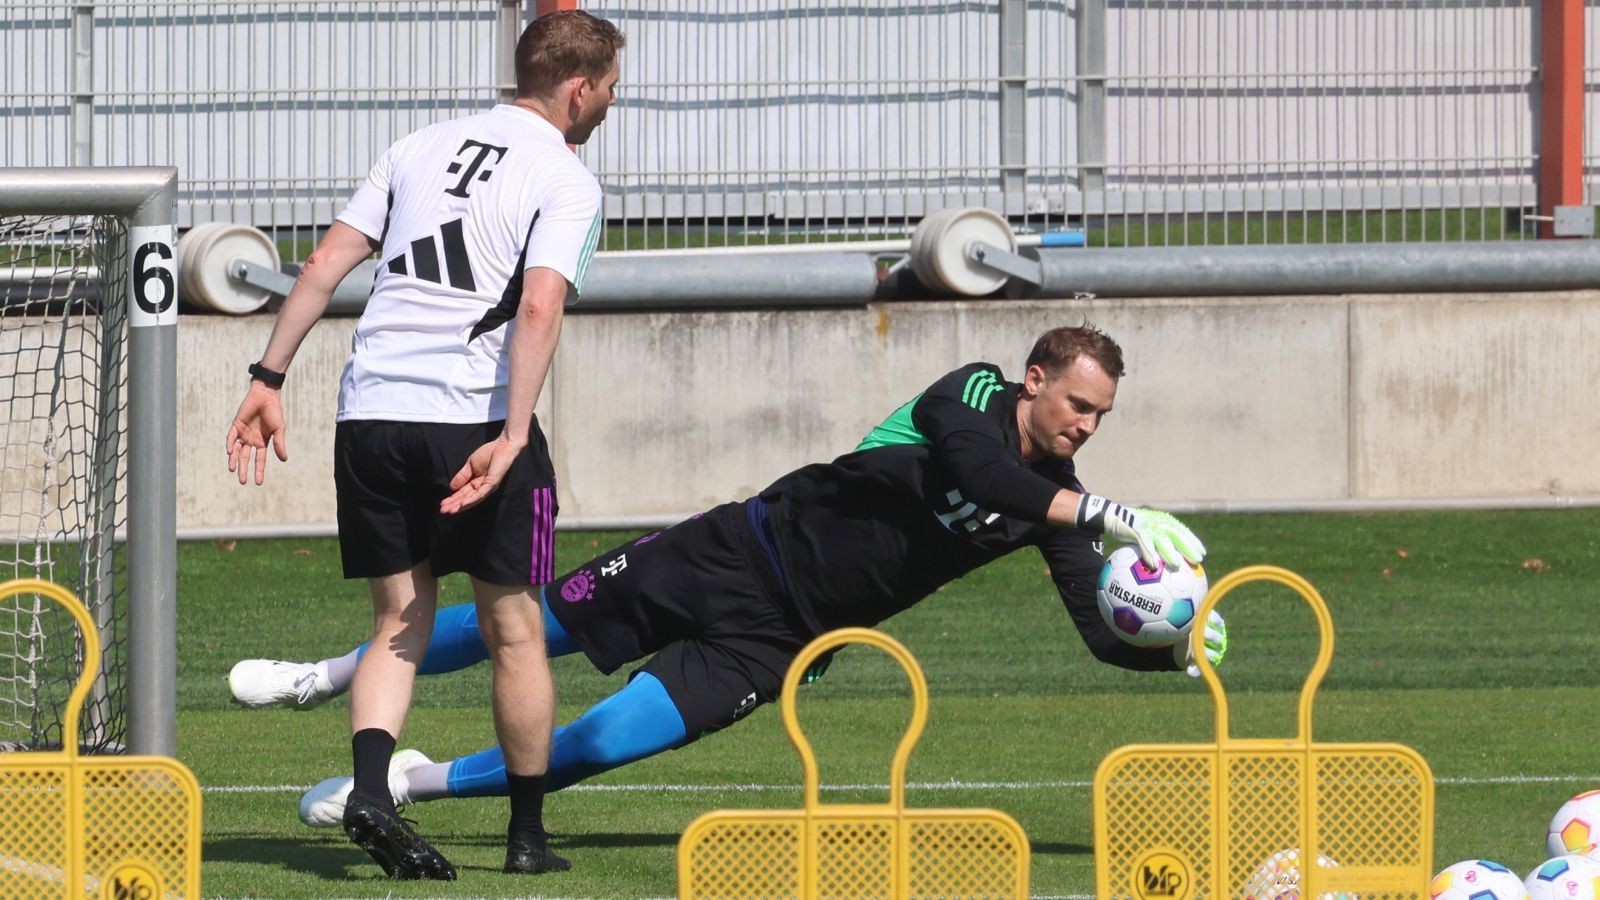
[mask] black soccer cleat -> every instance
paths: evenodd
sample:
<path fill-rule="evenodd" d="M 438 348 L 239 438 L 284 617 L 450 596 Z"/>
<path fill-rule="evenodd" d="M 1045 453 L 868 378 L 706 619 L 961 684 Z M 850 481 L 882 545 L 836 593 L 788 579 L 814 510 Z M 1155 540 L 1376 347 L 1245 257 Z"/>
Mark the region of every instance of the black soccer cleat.
<path fill-rule="evenodd" d="M 509 840 L 503 872 L 510 874 L 518 874 L 531 875 L 570 870 L 571 864 L 569 860 L 555 853 L 549 848 L 546 835 L 534 840 L 515 838 Z"/>
<path fill-rule="evenodd" d="M 370 855 L 389 877 L 412 880 L 422 879 L 452 881 L 457 878 L 455 867 L 441 854 L 418 835 L 405 820 L 392 810 L 385 809 L 356 795 L 350 795 L 345 808 L 342 823 L 347 836 Z"/>

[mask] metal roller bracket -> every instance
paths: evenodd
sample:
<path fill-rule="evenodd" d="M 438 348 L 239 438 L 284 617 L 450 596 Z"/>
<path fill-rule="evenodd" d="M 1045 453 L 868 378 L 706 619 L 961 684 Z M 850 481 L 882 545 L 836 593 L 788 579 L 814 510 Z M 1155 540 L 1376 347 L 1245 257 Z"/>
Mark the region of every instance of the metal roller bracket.
<path fill-rule="evenodd" d="M 1043 285 L 1043 268 L 1039 261 L 987 243 L 983 241 L 972 241 L 966 248 L 965 254 L 968 259 L 986 267 L 1036 286 Z"/>
<path fill-rule="evenodd" d="M 1593 206 L 1557 206 L 1554 211 L 1554 235 L 1562 237 L 1592 237 L 1595 229 L 1595 211 Z"/>
<path fill-rule="evenodd" d="M 287 296 L 296 281 L 294 277 L 257 263 L 242 259 L 232 260 L 229 267 L 230 276 L 247 284 L 281 296 Z"/>

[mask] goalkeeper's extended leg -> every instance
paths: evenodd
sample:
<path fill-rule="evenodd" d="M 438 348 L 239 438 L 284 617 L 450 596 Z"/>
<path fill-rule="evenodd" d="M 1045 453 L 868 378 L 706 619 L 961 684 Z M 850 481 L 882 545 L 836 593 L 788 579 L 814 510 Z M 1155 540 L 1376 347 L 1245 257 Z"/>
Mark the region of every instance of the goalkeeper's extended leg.
<path fill-rule="evenodd" d="M 659 680 L 648 673 L 640 673 L 619 691 L 595 705 L 568 725 L 555 729 L 546 788 L 553 792 L 595 775 L 683 745 L 686 737 L 683 719 Z M 422 767 L 406 772 L 408 798 L 414 802 L 449 797 L 505 796 L 507 788 L 504 760 L 499 747 L 494 747 L 433 767 Z"/>
<path fill-rule="evenodd" d="M 369 645 L 363 644 L 344 655 L 311 663 L 261 659 L 241 660 L 229 674 L 230 689 L 236 702 L 251 709 L 279 705 L 303 710 L 312 708 L 349 690 L 358 661 Z M 434 630 L 417 674 L 424 675 L 457 671 L 486 660 L 488 652 L 478 628 L 477 610 L 473 603 L 445 607 L 436 611 Z M 578 648 L 548 609 L 541 590 L 541 605 L 548 657 L 554 658 L 576 652 Z"/>
<path fill-rule="evenodd" d="M 688 743 L 683 718 L 660 681 L 648 672 L 637 674 L 624 688 L 599 703 L 570 724 L 555 729 L 547 778 L 547 792 L 559 790 L 586 778 Z M 413 750 L 396 755 L 390 774 L 390 789 L 397 804 L 405 804 L 452 797 L 506 796 L 507 784 L 503 755 L 498 747 L 494 747 L 445 763 L 431 763 Z M 339 825 L 352 782 L 347 778 L 329 778 L 312 787 L 300 800 L 300 819 L 315 828 Z"/>

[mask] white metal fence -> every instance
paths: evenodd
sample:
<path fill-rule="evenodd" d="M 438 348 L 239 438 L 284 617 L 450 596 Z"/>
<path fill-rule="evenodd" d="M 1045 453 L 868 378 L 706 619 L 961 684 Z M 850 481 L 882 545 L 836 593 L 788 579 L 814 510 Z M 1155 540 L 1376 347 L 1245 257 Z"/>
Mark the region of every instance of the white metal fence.
<path fill-rule="evenodd" d="M 181 225 L 233 220 L 272 230 L 326 226 L 388 144 L 418 127 L 497 101 L 499 72 L 521 23 L 520 4 L 486 0 L 283 0 L 198 3 L 187 0 L 9 0 L 0 11 L 0 64 L 7 108 L 0 110 L 6 165 L 174 165 L 182 171 Z M 510 8 L 509 36 L 501 13 Z"/>
<path fill-rule="evenodd" d="M 810 240 L 904 232 L 928 210 L 951 204 L 990 206 L 1028 227 L 1088 226 L 1092 244 L 1522 238 L 1536 199 L 1538 1 L 1532 0 L 1061 0 L 584 0 L 584 8 L 615 21 L 627 34 L 621 103 L 582 154 L 607 187 L 608 249 L 688 244 Z M 420 125 L 497 102 L 509 84 L 507 53 L 527 11 L 519 0 L 271 0 L 205 3 L 170 0 L 10 0 L 0 11 L 0 130 L 6 165 L 162 164 L 184 171 L 181 222 L 242 221 L 285 234 L 325 226 L 386 144 Z M 1600 149 L 1591 123 L 1585 152 Z"/>
<path fill-rule="evenodd" d="M 1506 210 L 1530 213 L 1535 202 L 1535 7 L 1533 0 L 1075 0 L 926 0 L 920 3 L 598 0 L 587 7 L 618 22 L 629 35 L 625 107 L 589 155 L 612 196 L 611 214 L 632 224 L 679 228 L 688 242 L 697 223 L 727 223 L 752 236 L 774 231 L 791 239 L 822 226 L 861 232 L 902 231 L 929 209 L 953 203 L 989 206 L 1027 224 L 1087 223 L 1108 243 L 1505 237 Z"/>

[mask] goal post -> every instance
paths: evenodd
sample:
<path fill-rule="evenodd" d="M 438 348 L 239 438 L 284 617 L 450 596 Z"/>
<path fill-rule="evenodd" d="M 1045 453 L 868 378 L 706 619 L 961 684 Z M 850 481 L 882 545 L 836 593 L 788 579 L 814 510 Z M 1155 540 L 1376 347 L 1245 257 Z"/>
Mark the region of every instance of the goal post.
<path fill-rule="evenodd" d="M 18 548 L 0 562 L 0 574 L 57 581 L 83 596 L 102 631 L 101 709 L 87 710 L 78 741 L 96 753 L 125 749 L 138 755 L 176 755 L 176 398 L 177 300 L 175 211 L 178 170 L 165 167 L 0 168 L 0 352 L 0 429 L 5 429 L 0 489 L 0 540 Z M 79 661 L 61 659 L 61 638 L 52 643 L 34 619 L 0 644 L 0 683 L 12 679 L 0 701 L 0 719 L 30 718 L 30 722 L 0 723 L 24 731 L 23 737 L 3 736 L 8 744 L 42 745 L 73 740 L 43 707 L 13 717 L 3 707 L 28 701 L 8 694 L 52 692 L 64 674 L 69 690 Z M 58 717 L 66 698 L 41 704 Z"/>

